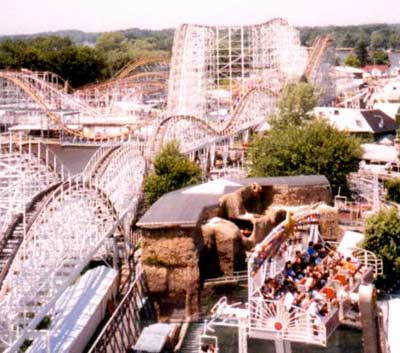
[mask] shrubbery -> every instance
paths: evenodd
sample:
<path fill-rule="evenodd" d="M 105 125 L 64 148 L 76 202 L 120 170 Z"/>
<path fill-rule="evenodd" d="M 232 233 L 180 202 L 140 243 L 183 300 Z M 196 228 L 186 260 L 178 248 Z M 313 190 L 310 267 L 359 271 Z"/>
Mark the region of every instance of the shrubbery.
<path fill-rule="evenodd" d="M 398 203 L 400 203 L 400 179 L 391 179 L 385 181 L 384 185 L 387 190 L 387 194 L 386 196 L 387 200 Z"/>
<path fill-rule="evenodd" d="M 377 287 L 386 290 L 391 288 L 398 282 L 400 275 L 400 218 L 396 207 L 389 210 L 383 210 L 367 219 L 365 226 L 365 239 L 362 245 L 368 250 L 372 251 L 383 260 L 383 275 L 378 278 L 376 283 Z"/>
<path fill-rule="evenodd" d="M 144 190 L 147 203 L 152 204 L 165 193 L 181 188 L 201 182 L 202 173 L 200 167 L 195 163 L 190 160 L 180 152 L 178 143 L 174 142 L 170 142 L 166 144 L 155 158 L 154 165 L 154 171 L 152 172 L 146 177 L 144 185 Z"/>

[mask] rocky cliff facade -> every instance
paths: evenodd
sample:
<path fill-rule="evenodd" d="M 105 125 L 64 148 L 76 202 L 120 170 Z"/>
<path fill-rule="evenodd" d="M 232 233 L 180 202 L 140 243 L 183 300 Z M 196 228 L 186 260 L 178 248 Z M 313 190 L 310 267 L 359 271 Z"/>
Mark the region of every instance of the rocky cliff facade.
<path fill-rule="evenodd" d="M 181 229 L 176 227 L 167 229 L 144 230 L 142 238 L 142 263 L 148 283 L 150 292 L 155 303 L 160 317 L 168 317 L 173 314 L 179 318 L 193 315 L 199 312 L 199 294 L 200 280 L 199 257 L 199 245 L 196 244 L 198 240 L 194 229 Z"/>

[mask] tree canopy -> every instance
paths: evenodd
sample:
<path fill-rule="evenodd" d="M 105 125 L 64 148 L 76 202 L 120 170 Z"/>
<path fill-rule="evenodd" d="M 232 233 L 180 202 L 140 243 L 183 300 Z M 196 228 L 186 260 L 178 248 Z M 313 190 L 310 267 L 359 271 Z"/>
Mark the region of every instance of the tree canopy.
<path fill-rule="evenodd" d="M 367 219 L 365 225 L 365 238 L 362 245 L 365 249 L 372 251 L 380 257 L 383 261 L 383 275 L 376 282 L 377 287 L 387 290 L 395 285 L 400 275 L 400 219 L 396 207 L 389 210 L 383 210 Z"/>
<path fill-rule="evenodd" d="M 147 204 L 152 204 L 165 193 L 176 190 L 180 188 L 198 183 L 201 181 L 202 173 L 200 167 L 194 162 L 190 160 L 180 152 L 178 142 L 173 141 L 166 144 L 156 156 L 154 162 L 154 170 L 146 177 L 144 185 L 144 190 Z"/>
<path fill-rule="evenodd" d="M 368 46 L 366 41 L 364 40 L 360 40 L 356 45 L 354 51 L 356 56 L 360 62 L 361 67 L 371 63 L 371 59 L 369 55 Z"/>
<path fill-rule="evenodd" d="M 360 47 L 358 53 L 363 56 L 360 58 L 357 54 L 351 53 L 346 57 L 344 61 L 344 65 L 355 67 L 361 67 L 367 64 L 371 63 L 377 65 L 390 65 L 389 54 L 383 50 L 375 50 L 370 53 L 369 52 L 365 52 L 366 48 Z"/>
<path fill-rule="evenodd" d="M 103 80 L 111 77 L 130 61 L 145 57 L 167 55 L 172 45 L 172 38 L 171 31 L 151 33 L 143 37 L 141 32 L 133 32 L 127 31 L 126 35 L 122 32 L 108 32 L 98 35 L 95 46 L 76 44 L 68 37 L 46 36 L 12 40 L 7 38 L 0 43 L 0 69 L 19 69 L 23 68 L 35 71 L 51 71 L 66 79 L 74 88 L 85 84 Z"/>
<path fill-rule="evenodd" d="M 372 63 L 376 65 L 390 65 L 390 62 L 388 53 L 382 50 L 377 50 L 372 52 Z"/>
<path fill-rule="evenodd" d="M 94 81 L 102 77 L 106 63 L 101 53 L 95 49 L 87 46 L 77 46 L 69 38 L 51 37 L 44 37 L 42 38 L 36 38 L 30 41 L 16 41 L 6 40 L 0 44 L 0 69 L 19 69 L 24 68 L 36 71 L 50 71 L 55 73 L 67 80 L 74 88 Z"/>
<path fill-rule="evenodd" d="M 306 114 L 318 104 L 318 97 L 313 86 L 311 84 L 300 82 L 302 83 L 291 83 L 285 86 L 282 92 L 277 106 L 278 108 L 278 113 L 269 118 L 271 124 L 279 127 L 290 126 L 297 126 L 312 119 L 312 116 Z"/>
<path fill-rule="evenodd" d="M 250 151 L 251 171 L 251 176 L 280 176 L 320 174 L 325 175 L 328 179 L 335 195 L 340 187 L 342 192 L 347 192 L 347 174 L 357 170 L 361 151 L 358 139 L 336 129 L 324 121 L 316 119 L 312 122 L 297 128 L 289 127 L 281 129 L 274 127 L 266 134 L 255 139 Z"/>
<path fill-rule="evenodd" d="M 385 181 L 384 185 L 387 191 L 386 198 L 387 200 L 398 203 L 400 204 L 400 178 L 395 178 L 397 179 L 390 179 Z"/>
<path fill-rule="evenodd" d="M 330 34 L 336 38 L 336 43 L 338 47 L 354 48 L 360 40 L 363 40 L 372 50 L 389 48 L 396 49 L 400 48 L 400 29 L 399 25 L 393 24 L 369 24 L 367 25 L 333 26 L 309 27 L 301 27 L 300 29 L 302 44 L 310 46 L 315 38 L 319 35 Z"/>
<path fill-rule="evenodd" d="M 360 141 L 347 133 L 339 131 L 326 122 L 306 113 L 312 106 L 311 102 L 315 101 L 310 98 L 310 88 L 305 84 L 299 84 L 296 89 L 290 89 L 283 95 L 284 99 L 280 103 L 279 112 L 273 117 L 271 130 L 264 134 L 255 138 L 251 146 L 249 155 L 251 168 L 250 176 L 280 176 L 322 174 L 327 177 L 332 187 L 333 192 L 337 193 L 340 186 L 342 192 L 347 192 L 347 173 L 358 170 L 358 165 L 361 154 Z M 281 108 L 286 104 L 285 109 Z"/>
<path fill-rule="evenodd" d="M 361 67 L 361 62 L 357 56 L 352 53 L 351 53 L 345 58 L 344 63 L 344 65 L 353 67 L 357 67 L 357 68 Z"/>

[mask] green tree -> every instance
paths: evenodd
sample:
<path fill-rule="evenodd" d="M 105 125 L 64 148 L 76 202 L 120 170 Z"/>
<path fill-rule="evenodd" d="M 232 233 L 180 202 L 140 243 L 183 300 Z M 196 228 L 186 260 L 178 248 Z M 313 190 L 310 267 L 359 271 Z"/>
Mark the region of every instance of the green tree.
<path fill-rule="evenodd" d="M 358 161 L 361 155 L 360 140 L 344 132 L 340 132 L 323 120 L 318 119 L 310 113 L 317 103 L 317 97 L 312 86 L 308 84 L 289 84 L 284 90 L 278 104 L 278 112 L 272 118 L 271 123 L 272 129 L 264 135 L 256 137 L 252 144 L 249 156 L 252 176 L 281 176 L 307 174 L 324 174 L 330 182 L 334 193 L 338 191 L 339 186 L 345 193 L 347 189 L 347 173 L 358 170 Z"/>
<path fill-rule="evenodd" d="M 353 55 L 355 54 L 350 53 L 345 59 L 344 61 L 344 65 L 354 67 L 361 67 L 361 63 L 357 56 Z"/>
<path fill-rule="evenodd" d="M 396 179 L 390 179 L 385 181 L 385 187 L 387 191 L 387 195 L 386 196 L 387 200 L 398 203 L 400 204 L 400 179 L 398 178 Z"/>
<path fill-rule="evenodd" d="M 129 48 L 129 43 L 126 37 L 122 33 L 118 32 L 106 32 L 99 36 L 96 42 L 95 48 L 105 56 L 106 64 L 106 69 L 103 74 L 108 77 L 112 76 L 130 61 L 130 57 L 128 52 Z"/>
<path fill-rule="evenodd" d="M 73 87 L 78 87 L 95 81 L 102 77 L 102 73 L 106 65 L 104 58 L 96 49 L 88 47 L 77 47 L 73 47 L 64 49 L 52 54 L 50 61 L 54 65 L 52 71 L 57 73 L 62 77 L 68 80 Z"/>
<path fill-rule="evenodd" d="M 387 52 L 386 52 L 382 50 L 377 50 L 372 52 L 372 60 L 373 64 L 378 65 L 390 65 L 390 61 Z"/>
<path fill-rule="evenodd" d="M 386 48 L 387 44 L 387 41 L 384 34 L 381 30 L 377 30 L 379 31 L 373 31 L 371 34 L 370 45 L 371 49 L 375 50 L 379 49 Z"/>
<path fill-rule="evenodd" d="M 53 36 L 48 37 L 38 37 L 28 41 L 12 41 L 8 40 L 0 43 L 0 68 L 9 69 L 19 69 L 24 68 L 36 71 L 50 71 L 59 75 L 70 82 L 71 85 L 75 87 L 100 79 L 106 64 L 104 58 L 98 51 L 93 48 L 75 45 L 70 39 Z"/>
<path fill-rule="evenodd" d="M 389 44 L 392 49 L 399 49 L 400 47 L 400 33 L 398 32 L 394 32 L 396 33 L 392 33 L 389 38 Z"/>
<path fill-rule="evenodd" d="M 347 179 L 347 174 L 357 170 L 361 153 L 360 143 L 358 139 L 344 132 L 340 132 L 323 120 L 315 119 L 313 121 L 296 128 L 290 126 L 283 128 L 273 127 L 268 133 L 255 139 L 250 149 L 251 176 L 280 176 L 321 174 L 326 176 L 330 183 L 334 195 L 338 192 L 339 186 L 344 194 L 348 192 Z"/>
<path fill-rule="evenodd" d="M 144 190 L 147 203 L 152 204 L 165 193 L 179 189 L 186 186 L 195 184 L 200 182 L 202 175 L 200 167 L 196 163 L 191 161 L 180 152 L 178 143 L 174 141 L 166 144 L 155 158 L 154 165 L 154 171 L 147 176 L 144 183 Z"/>
<path fill-rule="evenodd" d="M 105 32 L 98 37 L 96 41 L 96 48 L 101 51 L 105 52 L 117 50 L 118 51 L 127 51 L 128 47 L 128 42 L 123 34 L 119 32 Z"/>
<path fill-rule="evenodd" d="M 343 47 L 351 48 L 354 47 L 355 43 L 355 40 L 352 34 L 348 32 L 346 33 L 345 33 L 344 37 L 341 44 L 342 44 Z"/>
<path fill-rule="evenodd" d="M 310 111 L 318 104 L 318 96 L 315 91 L 314 87 L 310 84 L 301 82 L 302 83 L 292 83 L 285 86 L 278 102 L 278 113 L 269 118 L 271 125 L 279 127 L 292 126 L 298 126 L 305 122 L 310 120 L 313 117 L 307 114 Z"/>
<path fill-rule="evenodd" d="M 152 36 L 144 38 L 137 38 L 130 34 L 128 39 L 122 32 L 108 32 L 99 36 L 96 42 L 96 49 L 105 55 L 107 64 L 107 70 L 105 73 L 106 76 L 110 77 L 117 73 L 122 68 L 131 61 L 146 57 L 153 57 L 167 54 L 167 52 L 161 49 L 169 45 L 163 41 L 162 37 Z"/>
<path fill-rule="evenodd" d="M 360 40 L 357 44 L 355 48 L 355 54 L 359 60 L 362 67 L 370 63 L 370 59 L 368 49 L 367 42 L 364 40 Z"/>
<path fill-rule="evenodd" d="M 396 207 L 389 210 L 383 210 L 367 219 L 365 225 L 365 238 L 362 245 L 365 249 L 372 251 L 383 259 L 383 275 L 376 282 L 377 287 L 387 290 L 395 285 L 400 275 L 400 219 Z"/>

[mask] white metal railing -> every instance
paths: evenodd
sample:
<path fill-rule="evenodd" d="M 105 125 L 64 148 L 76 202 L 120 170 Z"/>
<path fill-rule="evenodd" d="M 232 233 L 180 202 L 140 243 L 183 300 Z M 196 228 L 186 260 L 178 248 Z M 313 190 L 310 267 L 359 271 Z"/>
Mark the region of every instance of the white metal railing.
<path fill-rule="evenodd" d="M 109 209 L 107 202 L 90 182 L 81 176 L 76 176 L 60 186 L 46 201 L 40 213 L 26 235 L 3 283 L 0 294 L 1 332 L 0 336 L 13 347 L 18 347 L 31 329 L 33 329 L 54 302 L 58 294 L 65 289 L 103 245 L 108 236 L 113 233 L 118 223 L 115 217 Z M 15 317 L 23 319 L 24 325 L 16 325 Z"/>
<path fill-rule="evenodd" d="M 108 154 L 112 151 L 115 146 L 113 145 L 111 145 L 111 146 L 107 143 L 101 145 L 91 157 L 85 167 L 82 173 L 86 175 L 90 175 L 96 170 L 99 165 Z"/>
<path fill-rule="evenodd" d="M 27 205 L 40 193 L 52 185 L 62 182 L 68 179 L 70 175 L 68 170 L 52 151 L 43 145 L 21 134 L 6 133 L 0 135 L 0 207 L 8 216 L 2 218 L 1 231 L 3 234 L 9 223 L 4 220 L 10 221 L 14 215 L 19 214 L 24 212 Z"/>
<path fill-rule="evenodd" d="M 129 224 L 136 211 L 138 199 L 136 189 L 141 188 L 145 162 L 133 143 L 118 147 L 107 156 L 99 153 L 85 174 L 80 174 L 70 178 L 58 187 L 44 203 L 33 224 L 29 229 L 4 281 L 0 293 L 0 335 L 5 343 L 10 346 L 12 351 L 22 343 L 23 338 L 29 337 L 29 333 L 52 306 L 57 295 L 79 272 L 104 245 L 107 238 L 125 224 Z M 17 316 L 22 320 L 21 325 L 15 326 Z"/>
<path fill-rule="evenodd" d="M 248 275 L 247 271 L 234 271 L 232 275 L 223 276 L 215 278 L 210 278 L 205 280 L 204 282 L 205 284 L 230 282 L 234 281 L 243 282 L 241 281 L 246 281 L 246 283 L 248 279 Z"/>
<path fill-rule="evenodd" d="M 351 251 L 353 256 L 357 259 L 360 265 L 369 268 L 373 270 L 375 277 L 383 274 L 383 264 L 382 259 L 378 258 L 376 254 L 368 250 L 360 248 L 354 247 L 350 248 Z"/>
<path fill-rule="evenodd" d="M 296 306 L 286 307 L 284 303 L 276 300 L 268 300 L 261 298 L 255 298 L 249 303 L 250 319 L 250 337 L 253 331 L 264 333 L 266 338 L 277 340 L 285 340 L 289 341 L 316 344 L 326 346 L 327 342 L 327 333 L 324 319 L 318 315 L 310 313 L 306 310 Z"/>
<path fill-rule="evenodd" d="M 366 249 L 358 247 L 349 246 L 344 249 L 350 253 L 357 261 L 359 267 L 370 268 L 373 272 L 375 277 L 383 274 L 383 263 L 382 259 L 378 257 L 375 253 Z M 335 249 L 339 247 L 340 242 L 330 241 L 326 243 Z M 340 253 L 340 251 L 342 250 L 338 249 Z"/>

